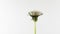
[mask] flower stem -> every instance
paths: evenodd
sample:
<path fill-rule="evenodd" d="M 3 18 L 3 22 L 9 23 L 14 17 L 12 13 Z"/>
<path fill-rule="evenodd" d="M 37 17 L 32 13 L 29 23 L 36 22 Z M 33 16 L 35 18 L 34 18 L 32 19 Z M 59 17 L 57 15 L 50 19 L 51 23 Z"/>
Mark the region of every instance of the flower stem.
<path fill-rule="evenodd" d="M 36 21 L 34 24 L 34 34 L 36 34 Z"/>

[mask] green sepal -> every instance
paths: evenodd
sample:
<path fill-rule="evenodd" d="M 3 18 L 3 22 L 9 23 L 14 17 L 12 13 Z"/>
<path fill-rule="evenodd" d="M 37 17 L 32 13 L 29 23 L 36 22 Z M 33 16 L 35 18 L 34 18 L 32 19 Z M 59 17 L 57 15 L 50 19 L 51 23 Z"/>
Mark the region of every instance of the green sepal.
<path fill-rule="evenodd" d="M 37 22 L 38 18 L 37 16 L 33 16 L 32 19 L 34 22 Z"/>

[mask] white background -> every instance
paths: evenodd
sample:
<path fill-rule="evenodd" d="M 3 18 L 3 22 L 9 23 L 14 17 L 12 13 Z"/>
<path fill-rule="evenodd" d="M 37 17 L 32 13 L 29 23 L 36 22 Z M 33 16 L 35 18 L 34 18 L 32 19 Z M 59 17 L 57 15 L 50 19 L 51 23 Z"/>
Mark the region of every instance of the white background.
<path fill-rule="evenodd" d="M 60 7 L 60 1 L 58 0 L 0 0 L 0 34 L 33 34 L 33 27 L 34 25 L 32 20 L 31 19 L 31 18 L 28 14 L 29 11 L 34 10 L 38 10 L 42 12 L 44 14 L 38 18 L 37 25 L 37 34 L 60 34 L 60 9 L 59 11 Z"/>

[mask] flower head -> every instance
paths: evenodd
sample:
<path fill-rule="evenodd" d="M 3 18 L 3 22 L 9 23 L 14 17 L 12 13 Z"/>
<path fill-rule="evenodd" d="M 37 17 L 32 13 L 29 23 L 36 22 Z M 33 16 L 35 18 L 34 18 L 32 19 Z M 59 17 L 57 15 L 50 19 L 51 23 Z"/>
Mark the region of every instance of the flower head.
<path fill-rule="evenodd" d="M 33 11 L 29 12 L 29 14 L 35 22 L 36 20 L 37 22 L 37 17 L 42 15 L 42 13 L 38 11 Z"/>

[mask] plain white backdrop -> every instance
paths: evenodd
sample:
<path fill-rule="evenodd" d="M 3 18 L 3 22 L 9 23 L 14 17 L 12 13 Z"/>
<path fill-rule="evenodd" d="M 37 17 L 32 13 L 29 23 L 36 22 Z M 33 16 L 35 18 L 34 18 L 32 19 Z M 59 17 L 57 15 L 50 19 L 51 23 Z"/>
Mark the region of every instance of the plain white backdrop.
<path fill-rule="evenodd" d="M 33 34 L 33 25 L 34 27 L 33 20 L 32 22 L 30 15 L 29 17 L 28 12 L 34 10 L 38 10 L 42 12 L 44 14 L 41 16 L 39 16 L 37 23 L 37 34 L 60 34 L 60 9 L 59 11 L 60 7 L 60 0 L 0 0 L 0 34 Z"/>

